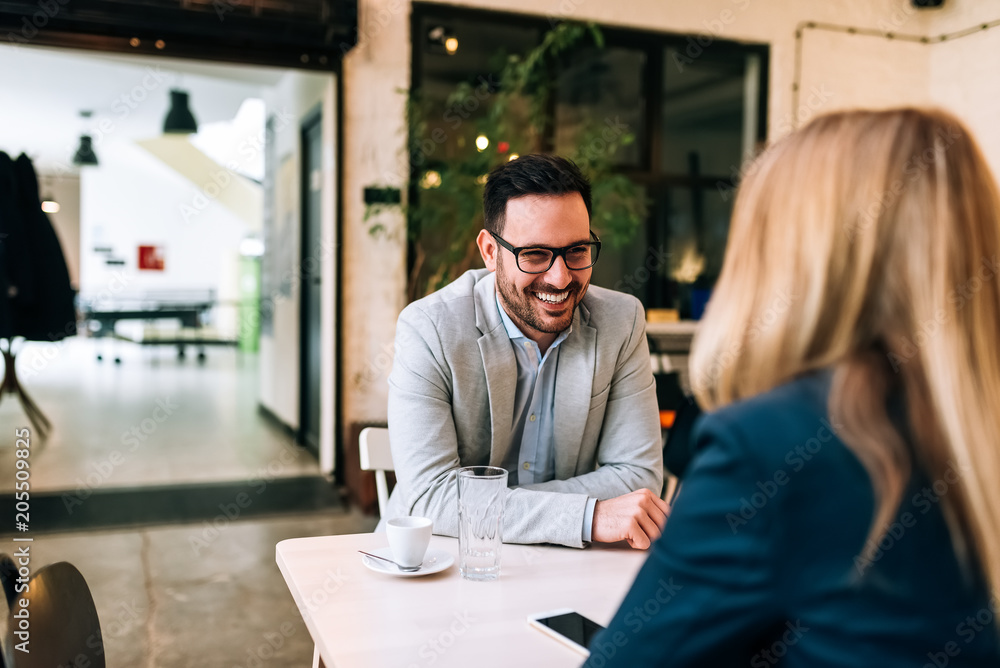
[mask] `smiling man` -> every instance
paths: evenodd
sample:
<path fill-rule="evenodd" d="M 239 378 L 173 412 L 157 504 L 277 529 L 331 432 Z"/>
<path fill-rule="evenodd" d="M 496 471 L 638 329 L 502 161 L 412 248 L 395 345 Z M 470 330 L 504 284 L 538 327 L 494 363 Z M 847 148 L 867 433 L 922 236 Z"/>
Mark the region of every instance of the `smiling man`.
<path fill-rule="evenodd" d="M 560 544 L 579 547 L 587 543 L 624 541 L 643 550 L 660 535 L 668 509 L 658 495 L 662 484 L 662 452 L 654 383 L 644 331 L 644 309 L 635 297 L 589 285 L 593 266 L 600 256 L 601 242 L 591 229 L 591 186 L 572 162 L 555 156 L 527 155 L 500 166 L 489 175 L 484 194 L 484 227 L 477 240 L 486 268 L 469 271 L 447 287 L 406 307 L 398 319 L 394 363 L 389 382 L 389 423 L 391 447 L 398 483 L 389 501 L 387 516 L 418 515 L 433 518 L 435 534 L 458 535 L 455 471 L 465 465 L 503 466 L 509 473 L 503 533 L 504 542 Z"/>

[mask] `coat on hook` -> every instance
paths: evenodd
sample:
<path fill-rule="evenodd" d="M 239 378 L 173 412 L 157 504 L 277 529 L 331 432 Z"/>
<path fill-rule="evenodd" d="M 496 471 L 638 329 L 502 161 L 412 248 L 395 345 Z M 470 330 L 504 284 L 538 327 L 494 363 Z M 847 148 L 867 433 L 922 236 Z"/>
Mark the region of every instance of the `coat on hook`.
<path fill-rule="evenodd" d="M 30 159 L 23 153 L 15 160 L 0 151 L 0 338 L 22 337 L 36 341 L 57 341 L 76 333 L 76 316 L 73 291 L 61 245 L 48 217 L 41 209 L 38 179 Z"/>

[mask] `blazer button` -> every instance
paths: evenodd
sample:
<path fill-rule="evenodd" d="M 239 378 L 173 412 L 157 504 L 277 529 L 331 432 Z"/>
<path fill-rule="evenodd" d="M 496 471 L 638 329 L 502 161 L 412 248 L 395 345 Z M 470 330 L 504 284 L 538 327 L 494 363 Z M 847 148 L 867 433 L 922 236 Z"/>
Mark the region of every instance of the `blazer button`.
<path fill-rule="evenodd" d="M 529 462 L 525 462 L 522 467 L 526 470 L 530 470 L 530 464 Z"/>
<path fill-rule="evenodd" d="M 532 422 L 536 421 L 536 416 L 537 415 L 533 414 L 531 416 L 530 414 L 529 420 Z"/>

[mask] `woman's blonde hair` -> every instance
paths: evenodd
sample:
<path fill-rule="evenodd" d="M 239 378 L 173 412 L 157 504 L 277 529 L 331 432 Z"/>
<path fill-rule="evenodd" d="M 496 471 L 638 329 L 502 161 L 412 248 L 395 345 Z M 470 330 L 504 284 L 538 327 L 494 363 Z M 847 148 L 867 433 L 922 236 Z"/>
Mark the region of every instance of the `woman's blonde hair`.
<path fill-rule="evenodd" d="M 994 597 L 1000 597 L 1000 281 L 997 262 L 1000 251 L 1000 196 L 982 153 L 966 128 L 955 117 L 941 111 L 907 108 L 882 111 L 849 111 L 822 116 L 770 148 L 748 169 L 737 196 L 723 269 L 691 351 L 692 384 L 700 403 L 709 410 L 763 392 L 813 369 L 834 368 L 829 409 L 838 434 L 867 467 L 877 496 L 876 515 L 865 551 L 869 556 L 895 516 L 914 465 L 928 474 L 948 520 L 956 553 L 964 563 L 981 570 Z M 890 420 L 887 404 L 892 395 L 905 398 L 905 436 Z"/>

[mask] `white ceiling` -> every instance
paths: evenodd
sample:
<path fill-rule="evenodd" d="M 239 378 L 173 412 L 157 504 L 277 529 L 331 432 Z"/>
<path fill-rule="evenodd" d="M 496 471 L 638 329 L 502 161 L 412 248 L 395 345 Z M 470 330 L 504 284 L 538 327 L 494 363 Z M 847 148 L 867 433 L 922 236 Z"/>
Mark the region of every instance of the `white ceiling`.
<path fill-rule="evenodd" d="M 287 70 L 212 63 L 175 59 L 107 54 L 72 50 L 2 45 L 0 49 L 0 149 L 14 156 L 23 151 L 32 157 L 39 171 L 49 173 L 75 170 L 71 162 L 81 134 L 91 134 L 99 157 L 102 142 L 123 140 L 133 142 L 159 137 L 169 105 L 169 89 L 176 87 L 189 91 L 191 109 L 200 125 L 233 119 L 245 99 L 261 96 L 263 90 L 276 85 Z M 94 111 L 90 119 L 80 118 L 82 108 Z"/>

